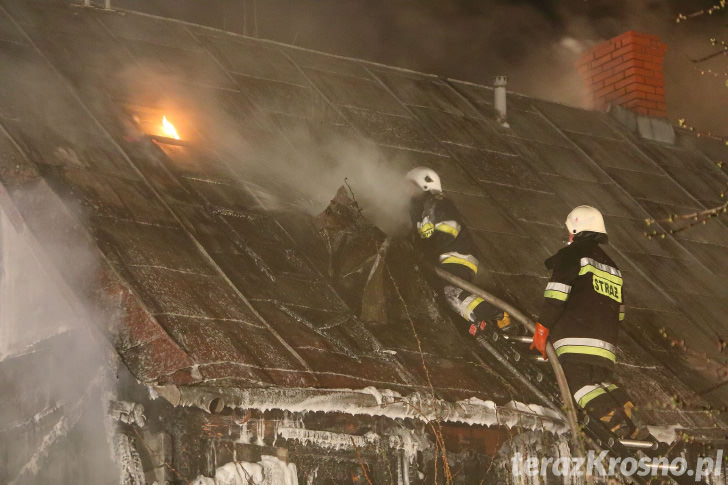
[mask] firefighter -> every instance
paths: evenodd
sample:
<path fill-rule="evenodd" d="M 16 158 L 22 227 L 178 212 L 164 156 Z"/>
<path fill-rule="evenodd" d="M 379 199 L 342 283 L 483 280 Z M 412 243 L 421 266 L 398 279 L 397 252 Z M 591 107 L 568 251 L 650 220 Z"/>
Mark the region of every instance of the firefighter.
<path fill-rule="evenodd" d="M 424 167 L 417 167 L 407 173 L 406 178 L 410 183 L 411 194 L 410 212 L 411 218 L 423 243 L 424 251 L 432 261 L 450 273 L 471 283 L 478 272 L 479 263 L 476 254 L 475 247 L 468 229 L 464 224 L 461 215 L 453 203 L 443 195 L 440 178 L 434 170 Z M 487 323 L 494 323 L 502 331 L 509 331 L 515 326 L 511 324 L 509 315 L 479 297 L 457 287 L 443 284 L 441 288 L 448 305 L 459 315 L 468 322 L 468 332 L 473 336 L 486 328 Z"/>
<path fill-rule="evenodd" d="M 649 432 L 635 424 L 634 406 L 626 392 L 613 382 L 613 372 L 616 359 L 616 344 L 619 322 L 624 319 L 624 300 L 622 275 L 616 264 L 599 245 L 608 241 L 602 214 L 596 208 L 584 205 L 577 207 L 568 214 L 565 224 L 569 234 L 569 244 L 545 261 L 546 267 L 553 272 L 545 290 L 543 306 L 531 346 L 545 355 L 546 340 L 550 335 L 577 405 L 590 415 L 598 418 L 613 433 L 621 438 L 645 439 Z"/>

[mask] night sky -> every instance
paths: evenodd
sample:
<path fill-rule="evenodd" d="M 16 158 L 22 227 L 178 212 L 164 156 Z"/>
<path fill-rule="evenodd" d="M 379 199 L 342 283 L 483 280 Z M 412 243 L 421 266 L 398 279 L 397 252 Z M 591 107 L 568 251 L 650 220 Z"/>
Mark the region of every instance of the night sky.
<path fill-rule="evenodd" d="M 687 14 L 718 3 L 711 0 L 334 0 L 114 0 L 113 5 L 182 19 L 245 34 L 341 55 L 354 57 L 490 85 L 495 75 L 509 75 L 509 89 L 532 96 L 578 106 L 584 102 L 581 80 L 573 66 L 581 50 L 628 30 L 636 30 L 659 35 L 668 45 L 665 65 L 668 111 L 671 119 L 687 118 L 696 127 L 728 137 L 728 124 L 724 115 L 728 110 L 728 89 L 725 78 L 701 75 L 700 70 L 728 71 L 728 59 L 722 55 L 700 65 L 691 61 L 717 51 L 710 43 L 710 37 L 728 38 L 728 10 L 710 16 L 704 15 L 679 24 L 674 21 L 678 13 Z"/>

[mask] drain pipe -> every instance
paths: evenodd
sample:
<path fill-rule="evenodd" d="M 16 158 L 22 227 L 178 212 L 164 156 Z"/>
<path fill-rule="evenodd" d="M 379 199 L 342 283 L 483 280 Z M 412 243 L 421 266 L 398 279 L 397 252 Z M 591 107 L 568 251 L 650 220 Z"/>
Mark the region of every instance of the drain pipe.
<path fill-rule="evenodd" d="M 506 96 L 507 76 L 496 76 L 494 82 L 494 108 L 496 112 L 497 121 L 505 128 L 509 128 L 509 125 L 507 121 L 507 101 Z"/>

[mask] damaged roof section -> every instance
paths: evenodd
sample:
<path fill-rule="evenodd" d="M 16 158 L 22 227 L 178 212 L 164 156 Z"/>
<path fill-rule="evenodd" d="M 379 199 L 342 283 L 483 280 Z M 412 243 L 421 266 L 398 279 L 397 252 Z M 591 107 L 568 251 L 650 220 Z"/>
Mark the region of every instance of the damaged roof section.
<path fill-rule="evenodd" d="M 649 408 L 656 395 L 676 395 L 696 408 L 706 404 L 694 391 L 715 403 L 726 402 L 728 379 L 719 341 L 727 338 L 728 291 L 720 279 L 728 266 L 728 229 L 722 221 L 662 239 L 644 238 L 644 219 L 710 207 L 728 176 L 714 164 L 728 156 L 726 148 L 680 135 L 676 147 L 639 140 L 604 113 L 589 112 L 514 95 L 509 97 L 509 130 L 493 117 L 492 89 L 308 51 L 135 14 L 78 9 L 53 2 L 1 0 L 5 13 L 0 48 L 2 65 L 15 65 L 0 82 L 2 177 L 31 228 L 42 220 L 31 205 L 20 205 L 23 187 L 41 185 L 61 199 L 97 244 L 103 265 L 88 292 L 122 316 L 112 338 L 126 365 L 147 384 L 242 389 L 249 388 L 390 389 L 403 395 L 430 391 L 450 403 L 473 397 L 498 403 L 537 400 L 521 384 L 505 379 L 497 364 L 484 357 L 440 309 L 407 241 L 387 238 L 360 213 L 354 200 L 361 192 L 331 189 L 332 205 L 316 220 L 309 214 L 310 195 L 266 166 L 274 157 L 306 152 L 331 140 L 354 140 L 354 146 L 371 146 L 398 174 L 415 165 L 429 165 L 441 174 L 446 191 L 463 213 L 483 256 L 478 284 L 531 313 L 537 312 L 547 274 L 541 262 L 563 244 L 563 218 L 574 205 L 591 204 L 605 212 L 614 257 L 624 271 L 629 297 L 620 375 L 637 393 L 640 404 Z M 163 115 L 177 121 L 182 141 L 169 140 L 154 131 Z M 654 409 L 656 422 L 672 422 L 671 411 Z M 686 426 L 709 426 L 688 416 Z M 671 339 L 683 342 L 676 359 Z M 49 103 L 28 103 L 28 99 L 50 99 Z"/>

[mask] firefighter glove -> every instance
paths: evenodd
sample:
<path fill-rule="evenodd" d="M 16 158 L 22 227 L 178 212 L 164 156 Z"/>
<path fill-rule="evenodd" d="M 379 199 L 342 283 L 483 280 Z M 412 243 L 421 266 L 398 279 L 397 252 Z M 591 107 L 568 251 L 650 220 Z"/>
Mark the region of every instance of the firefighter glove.
<path fill-rule="evenodd" d="M 544 359 L 546 358 L 546 345 L 547 339 L 549 332 L 548 328 L 547 328 L 540 323 L 537 323 L 535 331 L 533 337 L 532 342 L 529 349 L 535 349 L 541 353 Z"/>
<path fill-rule="evenodd" d="M 435 227 L 433 223 L 428 221 L 417 222 L 417 226 L 420 237 L 424 239 L 430 238 L 433 235 Z"/>

